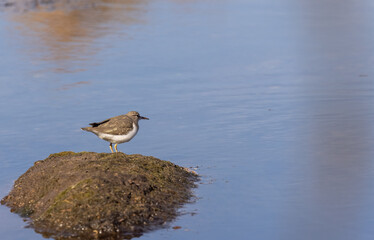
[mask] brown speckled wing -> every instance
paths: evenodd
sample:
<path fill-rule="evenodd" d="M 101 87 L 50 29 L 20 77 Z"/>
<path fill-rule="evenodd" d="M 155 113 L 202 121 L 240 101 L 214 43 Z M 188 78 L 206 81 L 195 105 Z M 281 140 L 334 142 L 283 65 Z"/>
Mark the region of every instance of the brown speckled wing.
<path fill-rule="evenodd" d="M 96 123 L 97 122 L 91 123 L 88 124 L 92 126 L 92 127 L 96 127 L 100 125 L 109 121 L 111 119 L 106 119 L 106 120 Z"/>
<path fill-rule="evenodd" d="M 104 121 L 103 122 L 103 123 L 93 128 L 92 130 L 95 130 L 104 133 L 116 135 L 122 135 L 126 134 L 132 130 L 133 126 L 133 120 L 129 117 L 125 115 L 121 115 L 109 119 Z"/>

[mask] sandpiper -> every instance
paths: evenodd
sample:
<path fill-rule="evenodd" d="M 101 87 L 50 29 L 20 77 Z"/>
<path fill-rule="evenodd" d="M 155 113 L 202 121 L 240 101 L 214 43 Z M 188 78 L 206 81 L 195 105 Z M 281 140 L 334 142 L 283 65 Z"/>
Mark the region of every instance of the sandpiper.
<path fill-rule="evenodd" d="M 139 128 L 138 122 L 140 119 L 144 119 L 148 120 L 150 119 L 146 117 L 140 116 L 138 112 L 134 111 L 131 111 L 126 114 L 107 119 L 103 121 L 99 122 L 89 123 L 90 127 L 81 128 L 82 130 L 94 133 L 100 138 L 111 143 L 109 146 L 113 154 L 112 144 L 114 144 L 115 151 L 118 152 L 117 147 L 118 144 L 130 141 L 137 133 Z"/>

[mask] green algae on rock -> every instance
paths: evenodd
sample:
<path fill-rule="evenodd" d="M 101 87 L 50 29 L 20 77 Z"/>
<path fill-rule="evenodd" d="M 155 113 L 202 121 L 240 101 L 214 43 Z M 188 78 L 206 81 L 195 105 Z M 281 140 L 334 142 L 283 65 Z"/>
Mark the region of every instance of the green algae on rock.
<path fill-rule="evenodd" d="M 79 153 L 69 152 L 60 152 L 62 153 L 51 154 L 47 159 L 35 162 L 33 166 L 16 181 L 12 190 L 1 202 L 11 208 L 11 210 L 25 217 L 29 217 L 31 226 L 37 231 L 48 237 L 59 239 L 114 239 L 129 238 L 140 235 L 144 232 L 161 226 L 175 218 L 178 214 L 177 209 L 192 198 L 192 189 L 198 179 L 197 175 L 175 164 L 152 157 L 139 155 L 114 154 L 83 152 Z"/>

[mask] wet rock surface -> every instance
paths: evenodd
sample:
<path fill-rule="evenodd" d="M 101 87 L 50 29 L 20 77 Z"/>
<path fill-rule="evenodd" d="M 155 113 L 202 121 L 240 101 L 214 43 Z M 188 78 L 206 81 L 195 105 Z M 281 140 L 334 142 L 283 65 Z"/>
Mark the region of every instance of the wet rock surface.
<path fill-rule="evenodd" d="M 15 182 L 13 190 L 0 202 L 11 208 L 12 211 L 30 219 L 30 225 L 38 232 L 47 237 L 52 237 L 56 239 L 121 239 L 139 236 L 144 232 L 163 226 L 177 216 L 179 207 L 190 200 L 192 196 L 192 189 L 199 178 L 196 174 L 170 162 L 147 156 L 135 155 L 81 152 L 83 153 L 63 152 L 50 155 L 47 159 L 35 162 L 35 164 Z"/>

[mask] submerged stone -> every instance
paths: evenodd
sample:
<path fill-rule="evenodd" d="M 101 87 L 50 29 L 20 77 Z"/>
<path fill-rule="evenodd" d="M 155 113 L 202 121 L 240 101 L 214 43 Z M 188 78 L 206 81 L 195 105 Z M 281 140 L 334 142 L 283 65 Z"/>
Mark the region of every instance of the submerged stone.
<path fill-rule="evenodd" d="M 78 153 L 70 152 L 60 152 L 62 153 L 51 154 L 47 159 L 35 162 L 33 166 L 16 181 L 12 190 L 1 202 L 11 208 L 12 211 L 30 219 L 30 225 L 45 236 L 57 239 L 119 239 L 139 236 L 144 232 L 161 226 L 177 217 L 177 209 L 183 204 L 189 201 L 192 196 L 192 189 L 198 179 L 196 174 L 170 162 L 147 156 L 135 155 L 82 152 Z"/>

